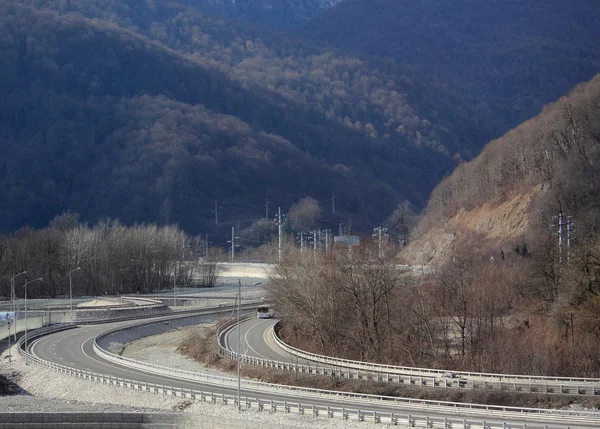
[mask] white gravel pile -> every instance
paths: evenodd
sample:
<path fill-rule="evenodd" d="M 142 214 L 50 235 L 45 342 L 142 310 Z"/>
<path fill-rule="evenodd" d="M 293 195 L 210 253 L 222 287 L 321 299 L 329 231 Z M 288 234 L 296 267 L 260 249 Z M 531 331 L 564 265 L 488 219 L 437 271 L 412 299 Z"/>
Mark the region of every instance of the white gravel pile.
<path fill-rule="evenodd" d="M 31 364 L 27 366 L 19 355 L 15 356 L 16 350 L 13 346 L 13 361 L 9 364 L 7 350 L 0 357 L 0 373 L 5 374 L 25 390 L 22 395 L 8 396 L 0 396 L 0 410 L 11 412 L 25 411 L 32 412 L 70 411 L 109 412 L 184 412 L 198 417 L 217 418 L 220 422 L 231 421 L 233 427 L 243 428 L 250 424 L 259 422 L 275 428 L 319 428 L 340 429 L 344 428 L 379 429 L 385 426 L 336 419 L 316 418 L 291 414 L 260 412 L 253 410 L 244 410 L 240 414 L 231 407 L 168 397 L 97 384 L 56 373 L 45 368 Z M 165 350 L 174 347 L 175 341 L 167 338 L 169 334 L 162 334 L 169 344 L 166 348 L 148 346 L 145 350 L 146 361 L 168 365 L 177 365 L 183 369 L 198 369 L 199 365 L 173 352 L 165 354 Z M 135 346 L 139 349 L 132 352 L 141 354 L 143 347 Z M 182 332 L 177 332 L 175 336 L 182 336 Z"/>

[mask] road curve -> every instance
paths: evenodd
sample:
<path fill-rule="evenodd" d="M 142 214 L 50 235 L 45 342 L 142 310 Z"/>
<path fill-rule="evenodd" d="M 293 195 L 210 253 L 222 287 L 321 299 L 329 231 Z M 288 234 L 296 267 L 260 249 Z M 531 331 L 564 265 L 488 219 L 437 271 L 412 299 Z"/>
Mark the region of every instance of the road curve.
<path fill-rule="evenodd" d="M 440 406 L 425 406 L 417 404 L 397 403 L 381 400 L 366 400 L 331 395 L 307 396 L 295 391 L 275 391 L 268 389 L 258 391 L 248 388 L 242 388 L 241 395 L 269 400 L 308 402 L 323 406 L 343 407 L 383 413 L 396 412 L 406 412 L 408 406 L 412 413 L 442 418 L 447 417 L 464 419 L 475 427 L 481 427 L 481 421 L 485 419 L 489 425 L 496 421 L 501 428 L 504 421 L 511 427 L 522 427 L 525 422 L 530 429 L 538 428 L 559 429 L 568 425 L 572 428 L 600 428 L 600 419 L 587 419 L 578 421 L 574 418 L 553 416 L 549 413 L 541 415 L 537 414 L 506 412 L 477 411 L 460 408 L 448 408 Z M 93 340 L 99 334 L 115 327 L 124 327 L 137 322 L 128 321 L 96 326 L 86 326 L 45 336 L 31 342 L 30 347 L 31 352 L 42 359 L 83 370 L 150 383 L 173 386 L 179 388 L 199 390 L 230 394 L 235 393 L 235 388 L 227 385 L 220 386 L 212 384 L 155 374 L 114 364 L 99 357 L 93 350 Z M 240 330 L 240 337 L 249 340 L 256 337 L 264 336 L 265 330 L 273 321 L 252 319 Z M 251 352 L 267 356 L 277 352 L 267 343 L 264 347 L 255 346 Z"/>
<path fill-rule="evenodd" d="M 448 371 L 376 364 L 316 355 L 289 347 L 282 347 L 278 341 L 274 339 L 273 326 L 276 322 L 271 322 L 254 318 L 250 320 L 245 320 L 241 325 L 242 354 L 255 358 L 334 369 L 346 371 L 346 376 L 357 378 L 360 371 L 362 378 L 380 379 L 376 374 L 381 374 L 382 379 L 392 383 L 412 384 L 411 377 L 415 379 L 425 387 L 451 388 L 504 391 L 516 393 L 527 392 L 597 397 L 600 393 L 600 380 L 594 379 L 524 376 L 513 375 L 459 372 L 450 373 L 451 377 L 447 379 Z M 223 334 L 225 347 L 232 352 L 237 352 L 237 328 L 233 327 Z"/>

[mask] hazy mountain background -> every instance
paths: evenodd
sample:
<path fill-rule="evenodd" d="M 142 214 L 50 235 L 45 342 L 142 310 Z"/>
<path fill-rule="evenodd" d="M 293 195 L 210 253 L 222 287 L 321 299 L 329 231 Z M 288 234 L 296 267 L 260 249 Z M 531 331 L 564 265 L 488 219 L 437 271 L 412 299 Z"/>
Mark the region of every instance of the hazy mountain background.
<path fill-rule="evenodd" d="M 279 204 L 285 210 L 304 196 L 314 197 L 328 213 L 334 188 L 337 196 L 337 213 L 322 216 L 325 223 L 350 222 L 359 230 L 381 222 L 404 200 L 418 210 L 425 205 L 431 189 L 463 159 L 474 157 L 485 143 L 521 115 L 532 115 L 553 93 L 590 77 L 599 55 L 591 47 L 597 32 L 593 10 L 584 1 L 576 17 L 547 15 L 555 24 L 537 27 L 538 38 L 514 32 L 515 27 L 495 26 L 499 44 L 478 36 L 479 31 L 497 18 L 492 10 L 475 25 L 464 27 L 465 15 L 479 13 L 467 9 L 446 18 L 444 2 L 428 5 L 442 15 L 426 13 L 420 3 L 362 2 L 345 0 L 313 20 L 302 19 L 275 26 L 286 33 L 265 29 L 264 15 L 235 12 L 232 7 L 252 6 L 252 10 L 291 11 L 286 3 L 242 2 L 216 4 L 156 1 L 67 1 L 24 0 L 0 2 L 0 199 L 0 231 L 11 231 L 25 225 L 42 226 L 66 208 L 79 213 L 85 222 L 113 216 L 126 223 L 142 222 L 177 223 L 192 234 L 214 228 L 214 199 L 219 199 L 221 227 L 243 226 L 263 215 L 265 199 L 270 198 L 272 212 Z M 442 36 L 437 45 L 430 41 L 430 26 L 438 25 L 465 37 L 449 52 Z M 470 63 L 476 55 L 495 57 L 494 73 L 484 64 Z M 329 3 L 294 2 L 295 6 L 323 10 Z M 577 34 L 558 42 L 558 30 L 574 27 Z M 452 66 L 455 51 L 476 52 Z M 519 46 L 524 53 L 514 61 L 510 53 Z M 517 116 L 509 106 L 523 99 Z M 517 74 L 521 80 L 516 89 L 509 84 Z M 403 26 L 390 19 L 401 13 Z M 496 58 L 506 54 L 508 67 Z M 561 49 L 545 51 L 548 44 Z"/>

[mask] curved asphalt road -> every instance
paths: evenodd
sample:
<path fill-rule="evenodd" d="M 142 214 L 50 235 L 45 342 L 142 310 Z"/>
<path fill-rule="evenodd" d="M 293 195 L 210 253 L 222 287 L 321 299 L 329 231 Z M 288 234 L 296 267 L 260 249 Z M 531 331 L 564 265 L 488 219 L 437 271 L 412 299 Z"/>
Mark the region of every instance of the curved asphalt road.
<path fill-rule="evenodd" d="M 290 355 L 278 346 L 273 339 L 273 327 L 278 321 L 278 319 L 259 319 L 255 317 L 242 321 L 239 327 L 240 331 L 240 335 L 241 353 L 248 356 L 285 362 L 290 361 Z M 238 352 L 238 327 L 236 326 L 226 333 L 225 338 L 225 342 L 233 352 Z"/>
<path fill-rule="evenodd" d="M 32 353 L 42 359 L 92 372 L 149 383 L 199 391 L 232 394 L 236 394 L 235 387 L 211 384 L 154 374 L 148 372 L 120 366 L 104 360 L 93 352 L 93 339 L 99 334 L 115 327 L 129 325 L 138 321 L 129 321 L 91 326 L 82 326 L 78 328 L 45 336 L 31 342 L 30 347 Z M 409 408 L 414 415 L 425 415 L 466 419 L 474 424 L 486 418 L 489 422 L 506 420 L 519 424 L 527 423 L 527 427 L 532 429 L 546 427 L 550 429 L 564 428 L 568 424 L 564 416 L 557 421 L 545 420 L 541 424 L 538 416 L 534 415 L 523 416 L 523 413 L 503 413 L 503 417 L 492 417 L 490 412 L 483 411 L 475 415 L 469 410 L 436 406 L 425 406 L 417 404 L 396 403 L 377 400 L 363 400 L 336 395 L 309 396 L 291 391 L 274 392 L 268 389 L 243 388 L 241 392 L 242 397 L 254 398 L 258 396 L 262 399 L 295 402 L 351 409 L 360 409 L 364 411 L 376 411 L 381 413 L 404 412 Z M 267 329 L 277 322 L 274 320 L 251 319 L 243 324 L 240 331 L 242 340 L 252 344 L 252 348 L 248 347 L 248 354 L 260 357 L 281 360 L 285 357 L 272 346 L 266 338 L 271 337 Z M 600 419 L 582 424 L 570 424 L 570 428 L 600 428 Z M 237 339 L 237 331 L 232 331 L 233 338 Z M 263 338 L 264 346 L 256 338 Z M 231 345 L 238 342 L 230 341 Z"/>

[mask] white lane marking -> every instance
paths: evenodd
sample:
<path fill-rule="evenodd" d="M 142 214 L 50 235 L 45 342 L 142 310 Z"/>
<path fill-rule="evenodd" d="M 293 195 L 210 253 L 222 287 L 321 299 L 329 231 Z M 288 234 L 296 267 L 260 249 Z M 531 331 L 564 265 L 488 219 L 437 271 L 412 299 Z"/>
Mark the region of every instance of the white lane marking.
<path fill-rule="evenodd" d="M 34 340 L 30 347 L 31 351 L 31 354 L 35 356 L 35 354 L 34 349 L 40 339 L 39 338 L 35 340 Z"/>
<path fill-rule="evenodd" d="M 276 345 L 271 345 L 272 340 L 273 342 L 273 335 L 274 337 L 273 329 L 274 331 L 273 325 L 264 331 L 263 335 L 263 339 L 268 347 L 275 352 L 286 359 L 289 359 L 291 362 L 291 356 L 287 353 L 284 352 L 280 347 L 275 344 Z"/>
<path fill-rule="evenodd" d="M 97 336 L 98 335 L 94 335 L 83 342 L 80 347 L 82 353 L 89 359 L 96 362 L 106 365 L 106 363 L 99 360 L 93 358 L 84 351 L 84 345 L 91 340 L 95 339 Z"/>
<path fill-rule="evenodd" d="M 260 323 L 255 324 L 249 328 L 246 332 L 244 336 L 244 342 L 246 343 L 247 347 L 251 349 L 255 354 L 262 358 L 267 359 L 268 359 L 268 357 L 263 355 L 254 349 L 250 344 L 248 340 L 248 335 L 252 329 L 257 327 L 261 325 L 263 321 L 258 322 Z"/>

